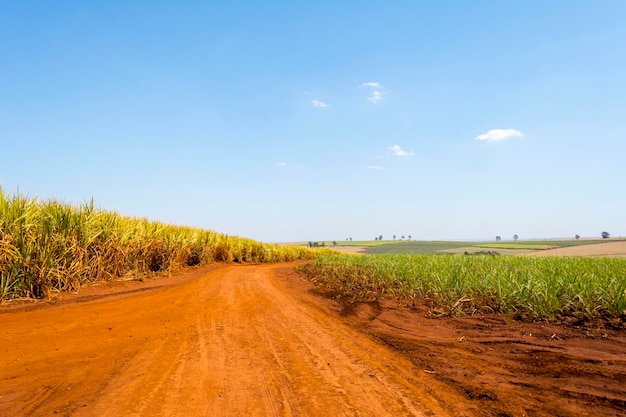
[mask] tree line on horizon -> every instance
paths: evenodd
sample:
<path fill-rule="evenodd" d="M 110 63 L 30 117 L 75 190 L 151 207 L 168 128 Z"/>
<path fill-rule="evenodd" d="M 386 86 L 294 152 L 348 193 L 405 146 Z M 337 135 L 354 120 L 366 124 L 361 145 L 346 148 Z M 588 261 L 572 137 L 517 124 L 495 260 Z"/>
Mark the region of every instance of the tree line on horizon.
<path fill-rule="evenodd" d="M 606 231 L 603 231 L 600 236 L 604 239 L 608 239 L 610 237 L 610 233 Z M 517 241 L 519 237 L 516 233 L 514 236 L 513 234 L 513 240 L 516 241 Z M 580 235 L 577 234 L 573 237 L 577 240 L 581 239 L 580 238 Z M 501 241 L 501 236 L 497 235 L 499 236 L 496 236 L 496 241 Z M 410 235 L 409 238 L 410 240 Z"/>
<path fill-rule="evenodd" d="M 319 247 L 326 247 L 326 242 L 324 241 L 319 242 L 317 241 L 308 241 L 306 246 L 310 248 Z M 399 239 L 400 240 L 411 240 L 412 236 L 411 235 L 405 236 L 406 235 L 401 235 Z M 380 235 L 375 237 L 374 241 L 382 241 L 383 239 L 383 235 Z M 352 237 L 349 237 L 344 240 L 350 242 L 354 241 Z M 336 240 L 331 242 L 333 246 L 337 246 L 337 242 Z M 398 239 L 397 235 L 393 235 L 392 238 L 394 241 Z"/>
<path fill-rule="evenodd" d="M 315 241 L 309 241 L 306 246 L 310 248 L 319 247 L 326 247 L 326 242 L 324 241 L 319 242 Z M 412 235 L 401 235 L 399 238 L 400 241 L 407 240 L 412 240 Z M 600 236 L 604 239 L 608 239 L 610 237 L 610 233 L 606 231 L 603 231 Z M 381 241 L 385 239 L 382 234 L 375 237 L 373 241 Z M 512 237 L 515 242 L 519 239 L 519 235 L 515 234 Z M 497 242 L 501 242 L 502 238 L 499 234 L 495 238 Z M 349 242 L 353 241 L 352 237 L 347 237 L 345 240 Z M 398 236 L 394 234 L 392 237 L 393 241 L 397 240 Z M 581 238 L 579 234 L 577 234 L 573 237 L 577 240 Z M 333 246 L 337 246 L 337 240 L 331 242 Z"/>

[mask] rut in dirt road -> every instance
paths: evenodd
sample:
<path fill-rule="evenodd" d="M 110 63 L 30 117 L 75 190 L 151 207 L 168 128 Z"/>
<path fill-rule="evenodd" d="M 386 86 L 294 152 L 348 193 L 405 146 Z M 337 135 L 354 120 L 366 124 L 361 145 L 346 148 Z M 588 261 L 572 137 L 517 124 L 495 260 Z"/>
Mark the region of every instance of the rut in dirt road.
<path fill-rule="evenodd" d="M 461 397 L 404 358 L 353 329 L 319 304 L 313 295 L 290 288 L 289 280 L 283 276 L 291 270 L 288 265 L 268 266 L 226 266 L 173 279 L 171 284 L 143 291 L 31 311 L 12 311 L 1 313 L 0 415 L 5 416 L 249 416 L 386 416 L 465 415 L 467 410 Z"/>

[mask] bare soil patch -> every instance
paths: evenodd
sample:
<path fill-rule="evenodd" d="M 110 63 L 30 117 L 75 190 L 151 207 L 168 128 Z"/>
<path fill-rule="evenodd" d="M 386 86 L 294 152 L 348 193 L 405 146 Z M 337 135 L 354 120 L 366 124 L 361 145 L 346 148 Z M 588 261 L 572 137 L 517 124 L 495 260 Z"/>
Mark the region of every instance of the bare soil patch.
<path fill-rule="evenodd" d="M 395 302 L 352 304 L 323 293 L 293 272 L 293 265 L 214 266 L 157 281 L 102 285 L 45 303 L 16 305 L 0 309 L 0 415 L 5 416 L 250 416 L 585 416 L 620 416 L 626 413 L 626 339 L 622 321 L 595 325 L 508 322 L 501 316 L 438 319 L 426 318 L 426 309 L 401 307 Z"/>
<path fill-rule="evenodd" d="M 330 246 L 329 248 L 340 252 L 351 253 L 363 253 L 369 248 L 366 246 Z"/>
<path fill-rule="evenodd" d="M 538 251 L 528 252 L 521 254 L 527 256 L 546 256 L 569 257 L 626 257 L 626 241 L 617 241 L 598 244 L 584 245 L 558 248 Z"/>
<path fill-rule="evenodd" d="M 352 308 L 356 319 L 361 325 L 364 331 L 399 353 L 425 372 L 432 375 L 469 401 L 468 414 L 480 416 L 621 416 L 626 414 L 626 333 L 621 325 L 611 330 L 603 325 L 596 327 L 558 324 L 549 322 L 535 323 L 512 322 L 501 316 L 471 317 L 438 319 L 426 318 L 426 309 L 412 309 L 400 308 L 392 302 L 385 302 L 380 305 L 359 305 Z"/>

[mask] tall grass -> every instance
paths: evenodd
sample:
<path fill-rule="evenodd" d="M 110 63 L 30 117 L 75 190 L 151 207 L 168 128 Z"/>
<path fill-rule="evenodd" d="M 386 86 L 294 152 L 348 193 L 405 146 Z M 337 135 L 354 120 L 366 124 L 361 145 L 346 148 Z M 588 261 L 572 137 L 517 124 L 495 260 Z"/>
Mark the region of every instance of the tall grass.
<path fill-rule="evenodd" d="M 114 212 L 98 210 L 92 202 L 79 205 L 66 204 L 56 201 L 43 201 L 22 196 L 5 194 L 0 187 L 0 299 L 16 297 L 41 297 L 52 291 L 73 290 L 88 282 L 107 280 L 130 274 L 139 275 L 175 270 L 182 267 L 217 262 L 278 262 L 313 258 L 317 252 L 303 248 L 278 246 L 195 228 L 174 226 L 139 218 L 124 217 Z"/>
<path fill-rule="evenodd" d="M 352 297 L 356 300 L 370 300 L 385 296 L 418 298 L 429 302 L 444 314 L 463 314 L 482 310 L 508 313 L 518 317 L 540 318 L 562 315 L 591 317 L 603 315 L 626 315 L 626 259 L 612 258 L 543 258 L 519 257 L 408 255 L 380 255 L 360 256 L 338 255 L 321 257 L 299 268 L 301 272 L 328 289 Z"/>

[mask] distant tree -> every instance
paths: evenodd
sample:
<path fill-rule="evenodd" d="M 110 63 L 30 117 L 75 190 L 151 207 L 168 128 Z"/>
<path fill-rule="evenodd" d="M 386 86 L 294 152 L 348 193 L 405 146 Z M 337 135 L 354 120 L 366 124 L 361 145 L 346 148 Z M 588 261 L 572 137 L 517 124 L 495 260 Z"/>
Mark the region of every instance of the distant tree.
<path fill-rule="evenodd" d="M 518 236 L 516 233 L 513 237 L 513 238 L 516 242 L 518 240 Z"/>
<path fill-rule="evenodd" d="M 496 236 L 496 241 L 500 241 L 501 240 L 501 236 Z"/>
<path fill-rule="evenodd" d="M 321 245 L 323 247 L 327 246 L 326 245 L 325 242 L 322 242 Z"/>
<path fill-rule="evenodd" d="M 349 239 L 351 242 L 353 240 L 351 236 Z"/>
<path fill-rule="evenodd" d="M 346 241 L 350 240 L 348 239 L 350 238 L 346 238 Z"/>
<path fill-rule="evenodd" d="M 605 231 L 604 230 L 601 234 L 601 237 L 604 239 L 606 239 L 610 237 L 610 233 L 609 233 Z"/>
<path fill-rule="evenodd" d="M 408 235 L 408 240 L 411 240 L 412 239 L 411 235 Z"/>
<path fill-rule="evenodd" d="M 378 240 L 381 241 L 383 240 L 383 235 L 379 235 Z"/>
<path fill-rule="evenodd" d="M 307 246 L 310 248 L 313 247 L 313 243 L 310 241 L 309 241 Z"/>
<path fill-rule="evenodd" d="M 405 237 L 403 234 L 400 239 L 401 240 L 405 239 Z"/>
<path fill-rule="evenodd" d="M 333 241 L 332 244 L 333 242 L 333 246 L 337 246 L 337 241 Z"/>
<path fill-rule="evenodd" d="M 581 239 L 580 238 L 580 237 L 577 233 L 575 236 L 576 241 L 577 240 Z"/>
<path fill-rule="evenodd" d="M 393 238 L 393 240 L 396 240 L 396 236 L 394 233 Z"/>

